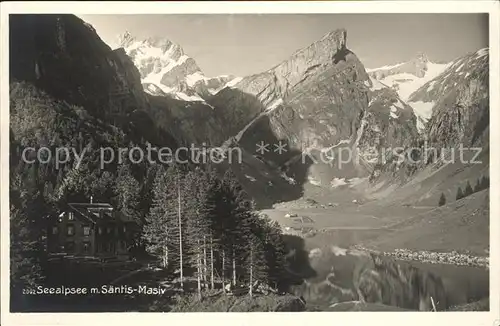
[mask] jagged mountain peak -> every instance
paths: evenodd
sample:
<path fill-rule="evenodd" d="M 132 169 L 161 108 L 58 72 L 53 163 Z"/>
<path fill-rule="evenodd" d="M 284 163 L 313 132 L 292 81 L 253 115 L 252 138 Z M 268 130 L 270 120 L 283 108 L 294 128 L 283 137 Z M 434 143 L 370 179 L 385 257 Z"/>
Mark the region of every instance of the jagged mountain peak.
<path fill-rule="evenodd" d="M 423 62 L 428 62 L 430 61 L 428 55 L 424 52 L 419 50 L 413 59 L 416 60 Z"/>
<path fill-rule="evenodd" d="M 408 101 L 412 94 L 425 84 L 438 76 L 449 67 L 452 63 L 438 63 L 431 61 L 426 53 L 422 52 L 418 52 L 409 60 L 398 64 L 385 66 L 373 69 L 366 69 L 371 78 L 375 79 L 395 90 L 403 101 Z M 430 113 L 426 105 L 422 106 L 417 103 L 416 105 L 411 105 L 417 118 L 417 128 L 422 131 L 425 123 L 430 117 Z"/>
<path fill-rule="evenodd" d="M 443 66 L 440 73 L 429 79 L 417 89 L 409 95 L 408 102 L 414 109 L 415 113 L 426 123 L 435 111 L 435 106 L 440 107 L 439 103 L 441 99 L 447 98 L 447 94 L 463 92 L 463 88 L 469 89 L 469 83 L 487 84 L 487 80 L 488 64 L 488 49 L 484 48 L 459 58 Z M 463 94 L 473 95 L 465 92 Z M 421 124 L 421 128 L 425 127 Z"/>
<path fill-rule="evenodd" d="M 354 54 L 347 49 L 347 29 L 341 28 L 332 31 L 326 34 L 320 39 L 296 51 L 289 57 L 269 70 L 243 78 L 235 87 L 250 94 L 257 95 L 265 107 L 271 107 L 280 100 L 295 87 L 306 82 L 315 76 L 321 74 L 330 69 L 344 69 L 343 64 L 349 61 L 356 67 L 357 73 L 356 79 L 360 81 L 369 80 L 362 65 Z"/>
<path fill-rule="evenodd" d="M 145 47 L 157 48 L 164 52 L 165 52 L 171 47 L 175 48 L 183 54 L 184 54 L 184 51 L 180 45 L 174 42 L 167 38 L 156 35 L 143 38 L 136 36 L 127 30 L 117 36 L 117 41 L 118 47 L 128 48 L 129 47 L 136 43 L 135 46 L 138 47 L 140 46 Z"/>
<path fill-rule="evenodd" d="M 135 38 L 128 30 L 117 36 L 117 41 L 118 47 L 124 47 L 122 48 L 129 46 L 131 42 L 132 42 L 136 39 Z"/>
<path fill-rule="evenodd" d="M 194 59 L 187 55 L 183 48 L 178 44 L 164 37 L 156 36 L 152 36 L 145 38 L 138 38 L 127 31 L 118 36 L 119 44 L 131 59 L 140 72 L 142 81 L 145 91 L 153 95 L 169 96 L 180 100 L 189 101 L 204 101 L 204 98 L 213 94 L 222 88 L 235 77 L 231 76 L 219 76 L 212 78 L 206 77 Z"/>
<path fill-rule="evenodd" d="M 338 28 L 324 35 L 322 39 L 319 41 L 329 40 L 334 41 L 337 46 L 337 50 L 341 50 L 347 47 L 347 30 L 344 28 Z"/>
<path fill-rule="evenodd" d="M 340 28 L 329 32 L 320 39 L 296 51 L 292 56 L 285 60 L 280 64 L 272 68 L 271 70 L 287 63 L 299 57 L 305 57 L 310 66 L 322 63 L 330 63 L 336 53 L 347 50 L 347 30 L 344 28 Z"/>

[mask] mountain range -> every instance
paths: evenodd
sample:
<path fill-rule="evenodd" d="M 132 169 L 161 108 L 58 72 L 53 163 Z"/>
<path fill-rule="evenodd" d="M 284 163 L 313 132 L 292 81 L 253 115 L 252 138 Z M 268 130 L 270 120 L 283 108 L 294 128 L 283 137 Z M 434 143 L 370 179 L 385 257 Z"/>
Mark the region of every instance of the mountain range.
<path fill-rule="evenodd" d="M 119 36 L 119 49 L 111 50 L 99 37 L 92 26 L 76 18 L 59 20 L 56 30 L 42 29 L 37 37 L 55 40 L 43 43 L 44 49 L 14 46 L 11 51 L 19 57 L 11 69 L 13 78 L 34 83 L 55 96 L 84 107 L 101 117 L 127 118 L 135 128 L 142 128 L 157 141 L 165 137 L 179 145 L 192 143 L 212 146 L 237 147 L 242 151 L 243 163 L 231 166 L 248 191 L 265 206 L 280 200 L 295 199 L 304 195 L 310 185 L 331 190 L 339 186 L 363 190 L 362 194 L 378 192 L 389 184 L 393 190 L 412 179 L 414 174 L 427 168 L 428 164 L 393 164 L 367 159 L 374 151 L 379 154 L 386 148 L 408 148 L 418 146 L 426 139 L 440 146 L 457 146 L 460 141 L 488 147 L 488 49 L 482 49 L 447 63 L 432 62 L 422 52 L 407 62 L 373 69 L 366 69 L 360 59 L 348 47 L 347 29 L 339 29 L 328 33 L 315 42 L 291 54 L 289 58 L 265 71 L 248 76 L 205 76 L 194 59 L 188 56 L 180 46 L 164 38 L 139 39 L 126 32 Z M 86 47 L 73 45 L 74 39 L 68 37 L 68 26 L 75 30 Z M 373 184 L 381 175 L 386 177 L 384 187 Z M 271 146 L 261 153 L 256 151 L 260 142 Z M 342 162 L 341 154 L 348 151 L 352 157 L 348 162 Z M 282 143 L 285 151 L 278 153 L 272 149 Z"/>
<path fill-rule="evenodd" d="M 291 54 L 289 58 L 266 71 L 243 77 L 226 76 L 206 77 L 193 59 L 187 56 L 180 46 L 165 39 L 150 39 L 139 41 L 126 33 L 121 44 L 141 73 L 141 80 L 145 90 L 154 96 L 156 102 L 161 102 L 155 110 L 157 116 L 167 115 L 184 126 L 169 131 L 181 138 L 179 142 L 202 141 L 212 145 L 231 144 L 245 151 L 246 163 L 234 169 L 240 170 L 242 182 L 247 183 L 249 188 L 261 188 L 271 184 L 278 188 L 280 184 L 287 189 L 287 184 L 306 182 L 317 186 L 348 185 L 377 172 L 376 166 L 365 159 L 374 149 L 379 152 L 384 148 L 409 147 L 424 139 L 446 138 L 439 145 L 449 145 L 451 139 L 463 139 L 465 130 L 476 138 L 485 135 L 485 129 L 476 124 L 487 119 L 484 107 L 472 108 L 471 104 L 487 98 L 488 49 L 483 49 L 446 63 L 432 61 L 422 52 L 406 62 L 367 70 L 356 55 L 347 47 L 347 30 L 341 29 L 330 32 L 317 41 Z M 449 118 L 459 97 L 466 97 L 465 112 L 458 113 L 475 122 L 475 126 L 461 126 L 465 121 Z M 339 154 L 348 148 L 356 158 L 339 168 L 339 161 L 318 160 L 327 152 Z M 290 151 L 277 155 L 272 150 L 256 155 L 256 144 L 262 141 L 271 144 L 284 142 Z M 265 163 L 265 170 L 256 171 L 256 157 Z M 309 160 L 305 168 L 303 156 Z M 414 167 L 409 168 L 408 175 L 413 173 Z M 280 189 L 275 192 L 285 192 L 290 190 Z M 443 130 L 446 124 L 450 130 Z"/>
<path fill-rule="evenodd" d="M 425 250 L 437 251 L 429 255 L 457 261 L 454 250 L 483 256 L 489 254 L 489 77 L 489 49 L 479 49 L 447 63 L 432 62 L 421 52 L 409 61 L 369 70 L 349 47 L 347 29 L 335 29 L 266 70 L 247 76 L 207 76 L 181 46 L 161 36 L 141 40 L 127 33 L 120 36 L 117 50 L 105 44 L 91 25 L 72 15 L 12 15 L 9 22 L 10 124 L 10 183 L 12 254 L 16 273 L 11 280 L 39 273 L 36 267 L 46 254 L 35 257 L 33 243 L 44 253 L 43 235 L 47 227 L 46 217 L 71 202 L 110 202 L 119 213 L 135 216 L 142 229 L 131 248 L 156 243 L 163 247 L 159 255 L 179 260 L 181 288 L 183 276 L 183 249 L 187 248 L 191 268 L 197 262 L 198 293 L 201 293 L 202 247 L 212 240 L 212 227 L 229 241 L 214 239 L 219 258 L 211 259 L 220 265 L 222 289 L 226 289 L 225 267 L 232 265 L 230 291 L 242 275 L 249 275 L 250 290 L 263 271 L 258 265 L 274 266 L 283 263 L 285 270 L 275 269 L 276 275 L 297 284 L 291 293 L 313 303 L 316 298 L 326 310 L 339 301 L 363 299 L 358 282 L 366 283 L 366 290 L 388 294 L 391 306 L 405 306 L 406 296 L 422 300 L 422 291 L 437 298 L 436 293 L 414 287 L 423 279 L 430 290 L 437 284 L 424 274 L 414 278 L 414 270 L 393 274 L 396 265 L 385 264 L 374 255 L 340 248 L 358 246 L 387 251 L 404 248 L 406 252 Z M 192 146 L 223 148 L 216 162 L 200 162 L 206 155 L 180 155 L 184 162 L 169 168 L 147 161 L 159 159 L 159 153 L 138 158 L 131 154 L 137 149 L 166 147 L 173 151 Z M 56 150 L 64 147 L 82 155 L 82 160 L 70 155 L 61 167 L 54 157 L 29 163 L 22 158 L 27 148 Z M 115 156 L 103 165 L 103 149 L 115 150 Z M 457 302 L 470 302 L 470 282 Z M 373 275 L 390 275 L 385 285 L 372 280 Z M 267 233 L 266 221 L 273 221 L 275 233 Z M 254 248 L 258 249 L 264 259 L 254 262 Z M 250 250 L 237 258 L 234 253 L 248 246 Z M 252 226 L 249 216 L 263 228 Z"/>

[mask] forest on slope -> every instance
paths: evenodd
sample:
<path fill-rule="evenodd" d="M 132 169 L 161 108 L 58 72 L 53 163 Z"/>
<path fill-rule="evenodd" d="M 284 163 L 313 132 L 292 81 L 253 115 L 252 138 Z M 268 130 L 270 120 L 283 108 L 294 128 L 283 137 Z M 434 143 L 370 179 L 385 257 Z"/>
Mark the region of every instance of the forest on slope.
<path fill-rule="evenodd" d="M 251 294 L 257 281 L 278 290 L 284 269 L 284 246 L 280 228 L 255 213 L 253 204 L 230 171 L 222 175 L 209 166 L 188 161 L 184 164 L 159 164 L 157 157 L 152 160 L 113 160 L 108 164 L 102 165 L 102 148 L 125 149 L 165 146 L 175 149 L 177 145 L 170 134 L 156 127 L 145 109 L 149 105 L 142 92 L 135 92 L 135 86 L 141 82 L 119 55 L 104 45 L 93 29 L 74 16 L 62 15 L 24 15 L 11 18 L 10 134 L 10 218 L 11 240 L 11 309 L 30 309 L 31 299 L 23 295 L 23 290 L 46 284 L 49 272 L 46 239 L 49 219 L 73 202 L 87 202 L 92 197 L 95 202 L 110 203 L 118 213 L 134 219 L 140 227 L 132 246 L 128 248 L 134 259 L 156 260 L 179 278 L 181 289 L 184 279 L 198 279 L 197 294 L 208 287 L 226 289 L 222 284 L 226 281 L 246 287 Z M 114 85 L 130 92 L 125 102 L 113 90 Z M 86 42 L 94 52 L 85 56 L 76 40 Z M 62 148 L 68 149 L 63 163 L 53 154 Z M 79 66 L 77 78 L 70 83 L 63 82 L 73 76 L 75 66 Z M 91 86 L 107 79 L 111 85 Z M 60 280 L 64 279 L 64 271 L 60 271 Z M 110 61 L 102 63 L 102 56 Z"/>

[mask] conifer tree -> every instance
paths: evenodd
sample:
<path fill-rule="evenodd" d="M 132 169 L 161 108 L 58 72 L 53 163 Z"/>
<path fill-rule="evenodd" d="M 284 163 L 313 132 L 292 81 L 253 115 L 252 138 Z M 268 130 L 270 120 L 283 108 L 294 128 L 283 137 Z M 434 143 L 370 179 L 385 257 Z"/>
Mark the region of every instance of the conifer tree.
<path fill-rule="evenodd" d="M 443 192 L 440 197 L 439 202 L 438 201 L 439 206 L 441 206 L 445 205 L 446 201 L 446 198 Z"/>
<path fill-rule="evenodd" d="M 268 217 L 264 219 L 265 229 L 264 233 L 265 235 L 265 240 L 264 242 L 265 246 L 264 250 L 266 258 L 266 262 L 268 267 L 268 285 L 277 290 L 284 281 L 286 270 L 285 271 L 286 263 L 285 256 L 287 252 L 283 238 L 281 228 L 277 222 L 272 222 Z"/>
<path fill-rule="evenodd" d="M 215 287 L 215 260 L 218 252 L 220 257 L 220 244 L 218 234 L 224 231 L 220 229 L 219 216 L 217 210 L 217 206 L 221 199 L 220 182 L 215 170 L 208 168 L 206 171 L 206 182 L 207 186 L 206 189 L 204 206 L 209 220 L 209 229 L 208 240 L 210 267 L 210 285 L 213 290 Z"/>
<path fill-rule="evenodd" d="M 467 182 L 464 193 L 464 197 L 466 197 L 472 194 L 473 194 L 473 190 L 468 180 Z"/>
<path fill-rule="evenodd" d="M 490 184 L 490 182 L 489 177 L 485 176 L 483 176 L 481 180 L 481 185 L 480 189 L 483 190 L 489 188 Z"/>
<path fill-rule="evenodd" d="M 261 240 L 256 233 L 252 232 L 252 233 L 248 235 L 246 241 L 248 244 L 248 249 L 245 261 L 245 266 L 248 271 L 248 279 L 249 295 L 252 296 L 254 291 L 254 287 L 256 283 L 260 282 L 267 283 L 267 267 L 264 250 L 264 246 Z"/>
<path fill-rule="evenodd" d="M 146 244 L 146 250 L 151 254 L 162 259 L 163 266 L 168 267 L 178 266 L 180 275 L 180 284 L 182 289 L 184 285 L 184 252 L 183 247 L 185 239 L 183 238 L 185 232 L 183 211 L 184 207 L 182 202 L 184 193 L 182 187 L 183 177 L 182 172 L 177 166 L 173 165 L 166 169 L 160 167 L 157 171 L 157 175 L 154 187 L 153 204 L 147 218 L 143 233 L 143 237 Z"/>
<path fill-rule="evenodd" d="M 161 259 L 162 265 L 165 268 L 169 267 L 169 249 L 173 244 L 173 228 L 171 215 L 174 210 L 173 201 L 173 194 L 170 183 L 171 181 L 167 172 L 162 166 L 157 171 L 153 188 L 153 198 L 152 205 L 150 212 L 146 218 L 146 223 L 142 234 L 146 244 L 146 250 L 152 255 Z"/>
<path fill-rule="evenodd" d="M 463 192 L 462 191 L 461 187 L 458 187 L 456 196 L 456 200 L 459 200 L 463 198 L 464 196 Z"/>
<path fill-rule="evenodd" d="M 130 168 L 127 164 L 122 164 L 118 169 L 117 177 L 115 181 L 115 187 L 114 191 L 116 195 L 117 210 L 122 214 L 128 217 L 138 221 L 139 219 L 138 204 L 139 206 L 139 182 L 132 176 Z"/>
<path fill-rule="evenodd" d="M 483 179 L 479 178 L 478 178 L 475 185 L 473 189 L 474 193 L 479 191 L 482 190 L 481 187 L 481 180 Z"/>
<path fill-rule="evenodd" d="M 206 253 L 206 236 L 209 232 L 210 225 L 206 207 L 207 179 L 204 172 L 198 168 L 191 172 L 188 172 L 185 178 L 184 186 L 186 187 L 184 200 L 186 209 L 184 211 L 186 218 L 185 229 L 187 249 L 186 252 L 186 260 L 190 266 L 195 266 L 198 288 L 198 295 L 201 300 L 201 292 L 202 284 L 206 288 L 206 259 L 203 258 Z"/>
<path fill-rule="evenodd" d="M 33 198 L 28 198 L 31 196 L 40 196 L 36 194 L 27 194 L 24 196 L 16 196 L 11 190 L 10 224 L 11 238 L 10 259 L 11 289 L 15 295 L 19 295 L 21 290 L 33 287 L 43 280 L 44 276 L 41 268 L 43 260 L 41 252 L 43 246 L 40 229 L 37 226 L 36 218 L 40 219 L 41 216 L 34 216 L 37 214 L 31 214 L 33 211 Z"/>

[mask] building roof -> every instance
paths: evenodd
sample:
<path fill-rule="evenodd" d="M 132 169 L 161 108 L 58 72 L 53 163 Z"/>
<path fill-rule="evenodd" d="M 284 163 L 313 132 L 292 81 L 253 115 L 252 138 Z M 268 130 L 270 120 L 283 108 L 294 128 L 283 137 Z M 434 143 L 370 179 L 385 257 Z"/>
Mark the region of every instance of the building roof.
<path fill-rule="evenodd" d="M 95 223 L 100 220 L 113 220 L 117 219 L 123 222 L 127 222 L 132 221 L 131 219 L 118 212 L 113 213 L 114 209 L 113 206 L 108 203 L 68 203 L 68 207 L 75 212 L 88 220 L 93 223 Z"/>

